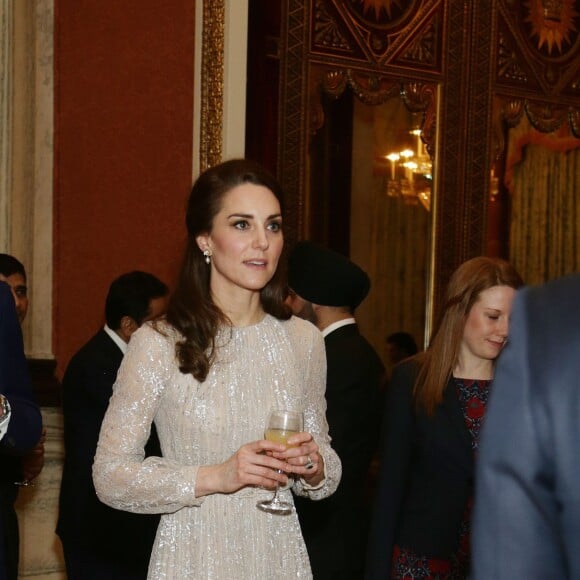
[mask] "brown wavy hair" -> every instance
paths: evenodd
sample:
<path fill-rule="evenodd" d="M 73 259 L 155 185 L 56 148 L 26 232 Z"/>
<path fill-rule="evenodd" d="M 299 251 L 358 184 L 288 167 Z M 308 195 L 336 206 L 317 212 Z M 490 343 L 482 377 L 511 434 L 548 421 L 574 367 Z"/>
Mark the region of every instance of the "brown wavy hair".
<path fill-rule="evenodd" d="M 485 257 L 476 257 L 461 264 L 452 275 L 446 290 L 445 300 L 440 318 L 433 333 L 428 349 L 416 357 L 421 366 L 414 388 L 414 395 L 417 408 L 424 408 L 428 414 L 433 414 L 436 407 L 443 401 L 443 394 L 458 358 L 460 347 L 467 318 L 473 305 L 478 301 L 480 293 L 494 286 L 506 286 L 516 289 L 523 285 L 523 280 L 511 264 L 501 259 Z"/>
<path fill-rule="evenodd" d="M 212 167 L 200 175 L 194 184 L 187 204 L 186 223 L 188 238 L 176 288 L 170 299 L 166 317 L 167 321 L 182 334 L 183 340 L 176 343 L 176 353 L 181 373 L 191 374 L 202 383 L 206 378 L 215 356 L 215 339 L 218 328 L 232 324 L 224 313 L 213 303 L 210 290 L 210 270 L 196 241 L 196 237 L 205 233 L 211 233 L 215 216 L 221 209 L 224 196 L 235 187 L 247 183 L 264 186 L 272 192 L 282 206 L 282 189 L 276 179 L 259 164 L 245 159 L 233 159 Z M 260 293 L 262 306 L 265 312 L 283 320 L 290 318 L 290 311 L 284 304 L 286 289 L 285 261 L 281 256 L 276 273 Z"/>

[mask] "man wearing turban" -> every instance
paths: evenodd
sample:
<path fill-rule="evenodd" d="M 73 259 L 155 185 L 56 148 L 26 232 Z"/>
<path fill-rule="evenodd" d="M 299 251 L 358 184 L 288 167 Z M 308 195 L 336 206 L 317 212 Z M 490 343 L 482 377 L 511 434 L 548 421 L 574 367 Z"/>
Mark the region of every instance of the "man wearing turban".
<path fill-rule="evenodd" d="M 327 364 L 326 398 L 327 402 L 327 419 L 333 447 L 340 457 L 343 469 L 341 482 L 337 490 L 331 497 L 316 502 L 295 500 L 315 579 L 345 579 L 362 578 L 366 547 L 368 511 L 365 494 L 368 470 L 376 448 L 380 411 L 380 394 L 385 374 L 383 364 L 374 349 L 360 333 L 354 315 L 355 310 L 368 294 L 370 287 L 369 277 L 361 268 L 342 255 L 307 241 L 302 241 L 295 245 L 290 255 L 288 275 L 290 294 L 288 301 L 295 315 L 309 320 L 321 330 L 325 341 Z"/>

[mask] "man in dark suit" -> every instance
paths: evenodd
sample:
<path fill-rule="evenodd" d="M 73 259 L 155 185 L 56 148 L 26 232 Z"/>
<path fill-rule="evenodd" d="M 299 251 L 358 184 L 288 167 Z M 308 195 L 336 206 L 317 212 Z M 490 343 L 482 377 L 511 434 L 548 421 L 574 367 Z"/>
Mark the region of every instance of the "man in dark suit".
<path fill-rule="evenodd" d="M 0 414 L 4 420 L 3 436 L 0 441 L 0 470 L 5 462 L 30 451 L 40 439 L 42 428 L 42 419 L 32 391 L 24 350 L 21 330 L 14 301 L 9 287 L 5 282 L 0 283 Z M 13 509 L 13 503 L 17 489 L 13 481 L 0 486 L 0 579 L 15 579 L 17 575 L 18 561 L 18 544 L 9 532 L 17 525 L 16 515 Z"/>
<path fill-rule="evenodd" d="M 297 243 L 289 258 L 289 284 L 291 291 L 289 302 L 295 314 L 316 324 L 324 335 L 327 361 L 327 383 L 326 387 L 327 417 L 332 444 L 342 461 L 342 479 L 336 492 L 329 498 L 315 502 L 296 498 L 296 506 L 315 579 L 362 579 L 367 536 L 368 510 L 365 491 L 369 467 L 377 442 L 380 407 L 379 403 L 380 391 L 384 378 L 384 367 L 377 353 L 359 332 L 353 312 L 370 290 L 370 281 L 366 273 L 345 257 L 315 244 L 306 241 Z"/>
<path fill-rule="evenodd" d="M 137 271 L 122 275 L 111 284 L 105 305 L 106 325 L 75 354 L 67 367 L 63 381 L 63 402 L 65 457 L 60 494 L 59 516 L 56 530 L 62 541 L 68 580 L 121 580 L 142 579 L 146 577 L 149 559 L 159 519 L 155 516 L 134 514 L 113 509 L 100 502 L 97 498 L 92 479 L 92 466 L 102 421 L 106 411 L 118 370 L 131 335 L 146 321 L 154 319 L 164 313 L 168 290 L 165 284 L 149 273 Z M 161 455 L 156 435 L 153 431 L 145 451 L 147 455 Z"/>
<path fill-rule="evenodd" d="M 44 448 L 45 430 L 43 429 L 40 437 L 33 448 L 27 453 L 23 455 L 4 455 L 0 460 L 0 511 L 2 515 L 8 577 L 15 580 L 18 574 L 19 554 L 19 530 L 18 519 L 15 506 L 19 490 L 19 485 L 26 485 L 38 476 L 44 464 Z M 16 257 L 0 252 L 0 280 L 6 283 L 11 290 L 19 322 L 22 324 L 27 314 L 29 303 L 27 288 L 27 275 L 23 264 Z"/>
<path fill-rule="evenodd" d="M 580 275 L 558 279 L 542 286 L 525 288 L 516 297 L 512 318 L 509 343 L 499 359 L 480 446 L 477 470 L 473 540 L 473 578 L 477 580 L 538 579 L 580 579 L 580 377 Z"/>

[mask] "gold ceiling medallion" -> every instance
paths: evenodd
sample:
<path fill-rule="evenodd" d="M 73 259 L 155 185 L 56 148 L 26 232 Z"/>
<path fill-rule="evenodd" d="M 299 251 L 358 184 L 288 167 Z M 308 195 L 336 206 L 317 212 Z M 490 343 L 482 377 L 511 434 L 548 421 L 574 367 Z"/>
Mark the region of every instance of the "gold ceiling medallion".
<path fill-rule="evenodd" d="M 408 15 L 413 7 L 414 1 L 404 0 L 351 0 L 346 5 L 355 16 L 361 21 L 363 21 L 372 26 L 381 25 L 390 25 L 398 22 L 407 15 Z"/>
<path fill-rule="evenodd" d="M 384 10 L 389 20 L 393 18 L 393 9 L 397 8 L 402 11 L 401 0 L 358 0 L 358 4 L 362 4 L 363 14 L 366 16 L 368 12 L 374 12 L 374 16 L 377 21 L 381 18 L 381 14 Z"/>
<path fill-rule="evenodd" d="M 203 171 L 221 162 L 222 156 L 223 95 L 224 87 L 224 50 L 225 4 L 224 0 L 204 0 L 203 5 L 201 83 L 201 90 L 200 145 L 200 170 Z"/>
<path fill-rule="evenodd" d="M 574 0 L 525 0 L 528 14 L 525 20 L 531 27 L 531 37 L 534 41 L 538 50 L 545 50 L 550 57 L 554 53 L 564 54 L 573 44 L 578 31 L 575 21 L 580 14 L 574 7 Z"/>

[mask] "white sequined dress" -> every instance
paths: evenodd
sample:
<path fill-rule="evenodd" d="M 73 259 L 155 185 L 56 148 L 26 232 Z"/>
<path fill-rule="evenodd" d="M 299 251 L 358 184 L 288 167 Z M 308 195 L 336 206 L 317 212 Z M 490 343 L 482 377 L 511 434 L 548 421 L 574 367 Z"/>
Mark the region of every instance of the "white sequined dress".
<path fill-rule="evenodd" d="M 340 460 L 330 446 L 325 415 L 326 405 L 324 397 L 326 362 L 322 335 L 312 324 L 294 317 L 284 322 L 267 314 L 260 323 L 247 327 L 226 329 L 219 333 L 217 356 L 203 384 L 179 371 L 175 356 L 176 332 L 165 325 L 163 335 L 147 324 L 134 334 L 122 364 L 102 427 L 93 469 L 96 490 L 102 501 L 116 508 L 133 512 L 162 514 L 149 568 L 149 579 L 183 579 L 256 580 L 299 579 L 312 577 L 307 553 L 296 515 L 271 515 L 257 509 L 256 501 L 272 497 L 272 491 L 248 487 L 231 494 L 217 494 L 196 498 L 194 494 L 198 467 L 224 462 L 244 444 L 262 438 L 268 414 L 271 408 L 299 408 L 304 411 L 305 429 L 315 437 L 325 462 L 326 478 L 315 490 L 298 479 L 291 485 L 294 493 L 320 500 L 335 491 L 341 476 Z M 163 456 L 144 458 L 143 449 L 153 420 L 158 430 Z M 288 488 L 280 493 L 291 502 L 292 493 Z"/>

